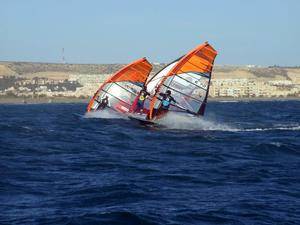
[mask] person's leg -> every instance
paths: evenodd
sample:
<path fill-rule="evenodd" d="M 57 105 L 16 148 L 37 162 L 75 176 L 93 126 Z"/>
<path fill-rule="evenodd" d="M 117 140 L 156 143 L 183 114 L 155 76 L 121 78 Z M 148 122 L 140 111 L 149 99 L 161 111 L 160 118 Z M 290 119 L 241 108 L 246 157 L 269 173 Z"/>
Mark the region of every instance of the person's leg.
<path fill-rule="evenodd" d="M 141 103 L 139 101 L 137 104 L 136 110 L 135 108 L 135 113 L 140 112 L 140 111 L 142 107 Z"/>
<path fill-rule="evenodd" d="M 140 112 L 143 113 L 144 106 L 144 102 L 145 101 L 141 102 Z"/>
<path fill-rule="evenodd" d="M 103 106 L 102 103 L 100 103 L 97 108 L 97 110 L 101 110 Z"/>
<path fill-rule="evenodd" d="M 152 112 L 153 118 L 156 117 L 157 113 L 159 109 L 153 109 L 153 114 Z M 149 112 L 146 118 L 147 119 L 149 120 L 150 119 L 149 114 Z"/>
<path fill-rule="evenodd" d="M 165 107 L 161 107 L 157 110 L 156 117 L 157 119 L 162 118 L 168 111 L 168 109 L 163 108 Z"/>

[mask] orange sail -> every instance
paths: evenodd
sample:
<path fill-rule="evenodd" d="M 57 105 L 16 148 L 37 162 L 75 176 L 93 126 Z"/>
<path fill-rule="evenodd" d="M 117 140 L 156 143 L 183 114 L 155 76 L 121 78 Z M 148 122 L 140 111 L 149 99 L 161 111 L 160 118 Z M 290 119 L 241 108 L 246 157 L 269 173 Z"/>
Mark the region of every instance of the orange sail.
<path fill-rule="evenodd" d="M 205 110 L 213 65 L 217 53 L 212 46 L 205 42 L 205 43 L 197 47 L 181 58 L 180 58 L 164 76 L 161 76 L 159 82 L 156 86 L 155 94 L 150 103 L 148 118 L 153 119 L 156 115 L 157 111 L 160 107 L 162 102 L 160 95 L 168 90 L 172 91 L 172 95 L 176 100 L 176 104 L 171 105 L 170 110 L 171 111 L 187 112 L 196 115 L 203 115 Z"/>
<path fill-rule="evenodd" d="M 126 66 L 121 69 L 103 83 L 94 95 L 90 101 L 87 108 L 87 112 L 98 110 L 97 109 L 102 99 L 106 97 L 110 100 L 108 106 L 113 109 L 120 112 L 128 112 L 131 106 L 133 101 L 138 94 L 144 84 L 150 73 L 152 69 L 152 65 L 148 62 L 146 58 L 141 59 L 137 60 Z"/>

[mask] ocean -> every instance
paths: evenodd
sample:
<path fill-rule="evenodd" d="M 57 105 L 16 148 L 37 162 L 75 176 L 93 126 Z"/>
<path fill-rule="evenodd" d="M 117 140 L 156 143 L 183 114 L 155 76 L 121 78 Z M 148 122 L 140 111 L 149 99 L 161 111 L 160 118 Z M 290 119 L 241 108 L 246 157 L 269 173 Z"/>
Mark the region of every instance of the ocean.
<path fill-rule="evenodd" d="M 256 102 L 209 102 L 205 116 L 200 119 L 171 115 L 163 121 L 164 127 L 145 127 L 112 113 L 85 115 L 86 104 L 1 104 L 0 112 L 0 224 L 148 224 L 270 224 L 300 224 L 300 101 L 258 101 Z"/>

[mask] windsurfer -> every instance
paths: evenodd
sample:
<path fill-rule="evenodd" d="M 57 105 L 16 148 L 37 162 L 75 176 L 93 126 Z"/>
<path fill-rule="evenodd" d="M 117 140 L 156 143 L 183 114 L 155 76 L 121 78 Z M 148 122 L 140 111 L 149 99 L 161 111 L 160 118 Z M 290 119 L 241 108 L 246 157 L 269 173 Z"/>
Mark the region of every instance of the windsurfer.
<path fill-rule="evenodd" d="M 167 90 L 166 93 L 159 93 L 159 94 L 162 98 L 161 102 L 161 106 L 157 109 L 156 114 L 156 116 L 160 116 L 159 117 L 168 112 L 171 102 L 177 103 L 175 99 L 171 96 L 171 91 L 169 90 Z"/>
<path fill-rule="evenodd" d="M 101 102 L 98 107 L 97 110 L 101 110 L 105 109 L 108 105 L 108 96 L 105 96 L 105 98 L 101 100 Z"/>
<path fill-rule="evenodd" d="M 143 86 L 143 87 L 138 96 L 139 96 L 138 99 L 137 106 L 135 110 L 135 113 L 140 113 L 142 112 L 144 107 L 144 103 L 148 95 L 151 95 L 147 92 L 146 87 L 147 86 Z"/>

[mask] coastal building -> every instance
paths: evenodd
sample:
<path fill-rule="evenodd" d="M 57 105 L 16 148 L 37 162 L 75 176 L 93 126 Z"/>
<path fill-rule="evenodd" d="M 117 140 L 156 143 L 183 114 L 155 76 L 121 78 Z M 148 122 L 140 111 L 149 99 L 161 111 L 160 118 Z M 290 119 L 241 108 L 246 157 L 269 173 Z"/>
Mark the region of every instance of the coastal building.
<path fill-rule="evenodd" d="M 216 66 L 209 91 L 209 96 L 213 98 L 223 97 L 238 98 L 252 98 L 263 97 L 267 98 L 274 97 L 300 97 L 300 68 L 290 69 L 270 68 L 254 67 L 250 65 L 244 67 Z M 1 74 L 0 79 L 0 95 L 3 96 L 7 95 L 12 96 L 46 96 L 50 97 L 57 96 L 83 98 L 89 98 L 114 71 L 109 71 L 112 69 L 102 69 L 108 73 L 52 72 L 47 72 L 27 73 L 23 75 L 14 74 L 9 76 Z M 78 71 L 82 68 L 76 64 Z M 163 65 L 159 64 L 160 68 Z M 154 72 L 149 75 L 154 75 Z"/>

